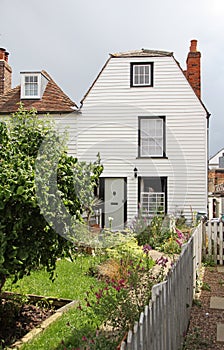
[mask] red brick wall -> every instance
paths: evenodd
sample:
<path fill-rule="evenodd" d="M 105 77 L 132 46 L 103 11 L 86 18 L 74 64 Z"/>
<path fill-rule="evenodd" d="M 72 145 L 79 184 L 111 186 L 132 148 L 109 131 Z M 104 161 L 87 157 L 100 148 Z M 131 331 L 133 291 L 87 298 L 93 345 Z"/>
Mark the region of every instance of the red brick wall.
<path fill-rule="evenodd" d="M 12 71 L 9 65 L 4 61 L 0 61 L 0 94 L 2 94 L 10 90 L 11 88 L 11 75 Z"/>
<path fill-rule="evenodd" d="M 215 186 L 219 184 L 223 184 L 224 182 L 224 170 L 222 169 L 212 169 L 214 170 L 209 170 L 208 178 L 209 186 L 209 192 L 215 192 Z"/>
<path fill-rule="evenodd" d="M 196 94 L 200 99 L 201 95 L 201 82 L 200 63 L 201 54 L 197 49 L 197 40 L 191 40 L 190 52 L 188 53 L 187 62 L 186 60 L 187 66 L 187 70 L 184 72 L 186 77 L 194 90 Z"/>
<path fill-rule="evenodd" d="M 8 63 L 8 55 L 9 55 L 5 50 L 5 49 L 0 48 L 0 94 L 4 94 L 5 93 L 11 89 L 11 80 L 12 70 Z"/>

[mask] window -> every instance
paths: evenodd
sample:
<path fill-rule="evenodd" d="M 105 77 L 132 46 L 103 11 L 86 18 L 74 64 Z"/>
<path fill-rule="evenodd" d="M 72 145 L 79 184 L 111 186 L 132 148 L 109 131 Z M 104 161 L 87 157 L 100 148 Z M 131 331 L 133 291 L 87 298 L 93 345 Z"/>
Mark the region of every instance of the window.
<path fill-rule="evenodd" d="M 139 157 L 165 157 L 165 117 L 140 117 L 139 120 Z"/>
<path fill-rule="evenodd" d="M 21 76 L 21 98 L 27 99 L 31 99 L 40 98 L 40 91 L 41 79 L 41 75 L 40 73 L 32 74 L 22 73 Z"/>
<path fill-rule="evenodd" d="M 135 87 L 148 86 L 153 86 L 153 64 L 152 62 L 150 63 L 132 63 L 131 66 L 131 86 Z"/>
<path fill-rule="evenodd" d="M 139 179 L 139 199 L 142 212 L 143 216 L 149 219 L 156 215 L 164 215 L 167 211 L 166 207 L 167 207 L 166 201 L 167 201 L 167 177 L 144 177 Z"/>
<path fill-rule="evenodd" d="M 36 76 L 25 76 L 25 80 L 24 84 L 25 90 L 25 95 L 28 96 L 37 96 L 38 94 L 38 77 Z"/>

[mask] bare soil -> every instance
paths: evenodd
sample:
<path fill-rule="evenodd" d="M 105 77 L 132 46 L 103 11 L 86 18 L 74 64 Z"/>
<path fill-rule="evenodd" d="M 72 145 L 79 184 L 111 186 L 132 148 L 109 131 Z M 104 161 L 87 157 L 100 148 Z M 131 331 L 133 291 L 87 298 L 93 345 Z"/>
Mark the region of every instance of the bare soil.
<path fill-rule="evenodd" d="M 202 277 L 199 286 L 199 292 L 198 296 L 195 300 L 194 304 L 191 311 L 191 317 L 188 331 L 185 343 L 184 350 L 201 350 L 205 349 L 214 350 L 219 350 L 224 349 L 224 343 L 218 343 L 216 339 L 217 327 L 217 323 L 224 323 L 224 310 L 210 309 L 210 298 L 213 296 L 220 297 L 224 297 L 224 273 L 217 272 L 217 267 L 204 267 L 202 273 Z"/>
<path fill-rule="evenodd" d="M 22 337 L 47 318 L 54 313 L 54 310 L 45 308 L 16 301 L 2 299 L 0 306 L 0 349 L 3 349 L 11 345 Z"/>

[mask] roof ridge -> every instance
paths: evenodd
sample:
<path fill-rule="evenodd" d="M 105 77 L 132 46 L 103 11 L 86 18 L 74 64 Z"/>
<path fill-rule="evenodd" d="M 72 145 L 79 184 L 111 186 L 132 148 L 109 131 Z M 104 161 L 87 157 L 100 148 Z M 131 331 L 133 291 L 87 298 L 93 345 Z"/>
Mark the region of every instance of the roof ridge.
<path fill-rule="evenodd" d="M 141 48 L 143 49 L 137 50 L 132 50 L 124 52 L 112 53 L 109 55 L 112 57 L 130 57 L 147 56 L 168 56 L 173 56 L 173 52 L 160 50 L 156 50 Z"/>

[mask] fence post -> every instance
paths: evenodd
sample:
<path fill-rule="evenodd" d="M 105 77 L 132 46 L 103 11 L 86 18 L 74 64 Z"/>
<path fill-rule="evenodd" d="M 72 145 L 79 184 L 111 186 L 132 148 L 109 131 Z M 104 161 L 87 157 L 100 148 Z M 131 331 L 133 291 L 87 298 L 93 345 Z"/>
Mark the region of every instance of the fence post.
<path fill-rule="evenodd" d="M 212 256 L 212 225 L 210 221 L 208 224 L 208 232 L 207 230 L 208 234 L 208 255 L 209 257 Z"/>
<path fill-rule="evenodd" d="M 207 224 L 203 223 L 202 228 L 202 258 L 206 259 L 207 242 L 207 240 L 206 225 Z"/>
<path fill-rule="evenodd" d="M 135 322 L 133 332 L 133 350 L 138 350 L 139 348 L 140 343 L 139 338 L 139 327 L 138 322 Z"/>
<path fill-rule="evenodd" d="M 144 323 L 145 319 L 144 314 L 145 313 L 141 312 L 139 320 L 139 341 L 140 345 L 138 349 L 143 350 L 144 350 L 144 346 L 143 341 L 145 335 L 144 328 Z"/>
<path fill-rule="evenodd" d="M 223 242 L 224 238 L 223 233 L 223 224 L 221 221 L 219 231 L 219 264 L 222 265 L 223 265 Z"/>
<path fill-rule="evenodd" d="M 144 332 L 143 345 L 143 349 L 148 349 L 149 347 L 149 334 L 150 336 L 149 329 L 149 307 L 147 304 L 145 307 L 144 313 L 145 317 L 144 328 Z"/>
<path fill-rule="evenodd" d="M 133 337 L 133 334 L 131 330 L 129 330 L 127 338 L 127 350 L 133 350 L 133 344 L 132 346 L 133 342 L 132 344 Z"/>

